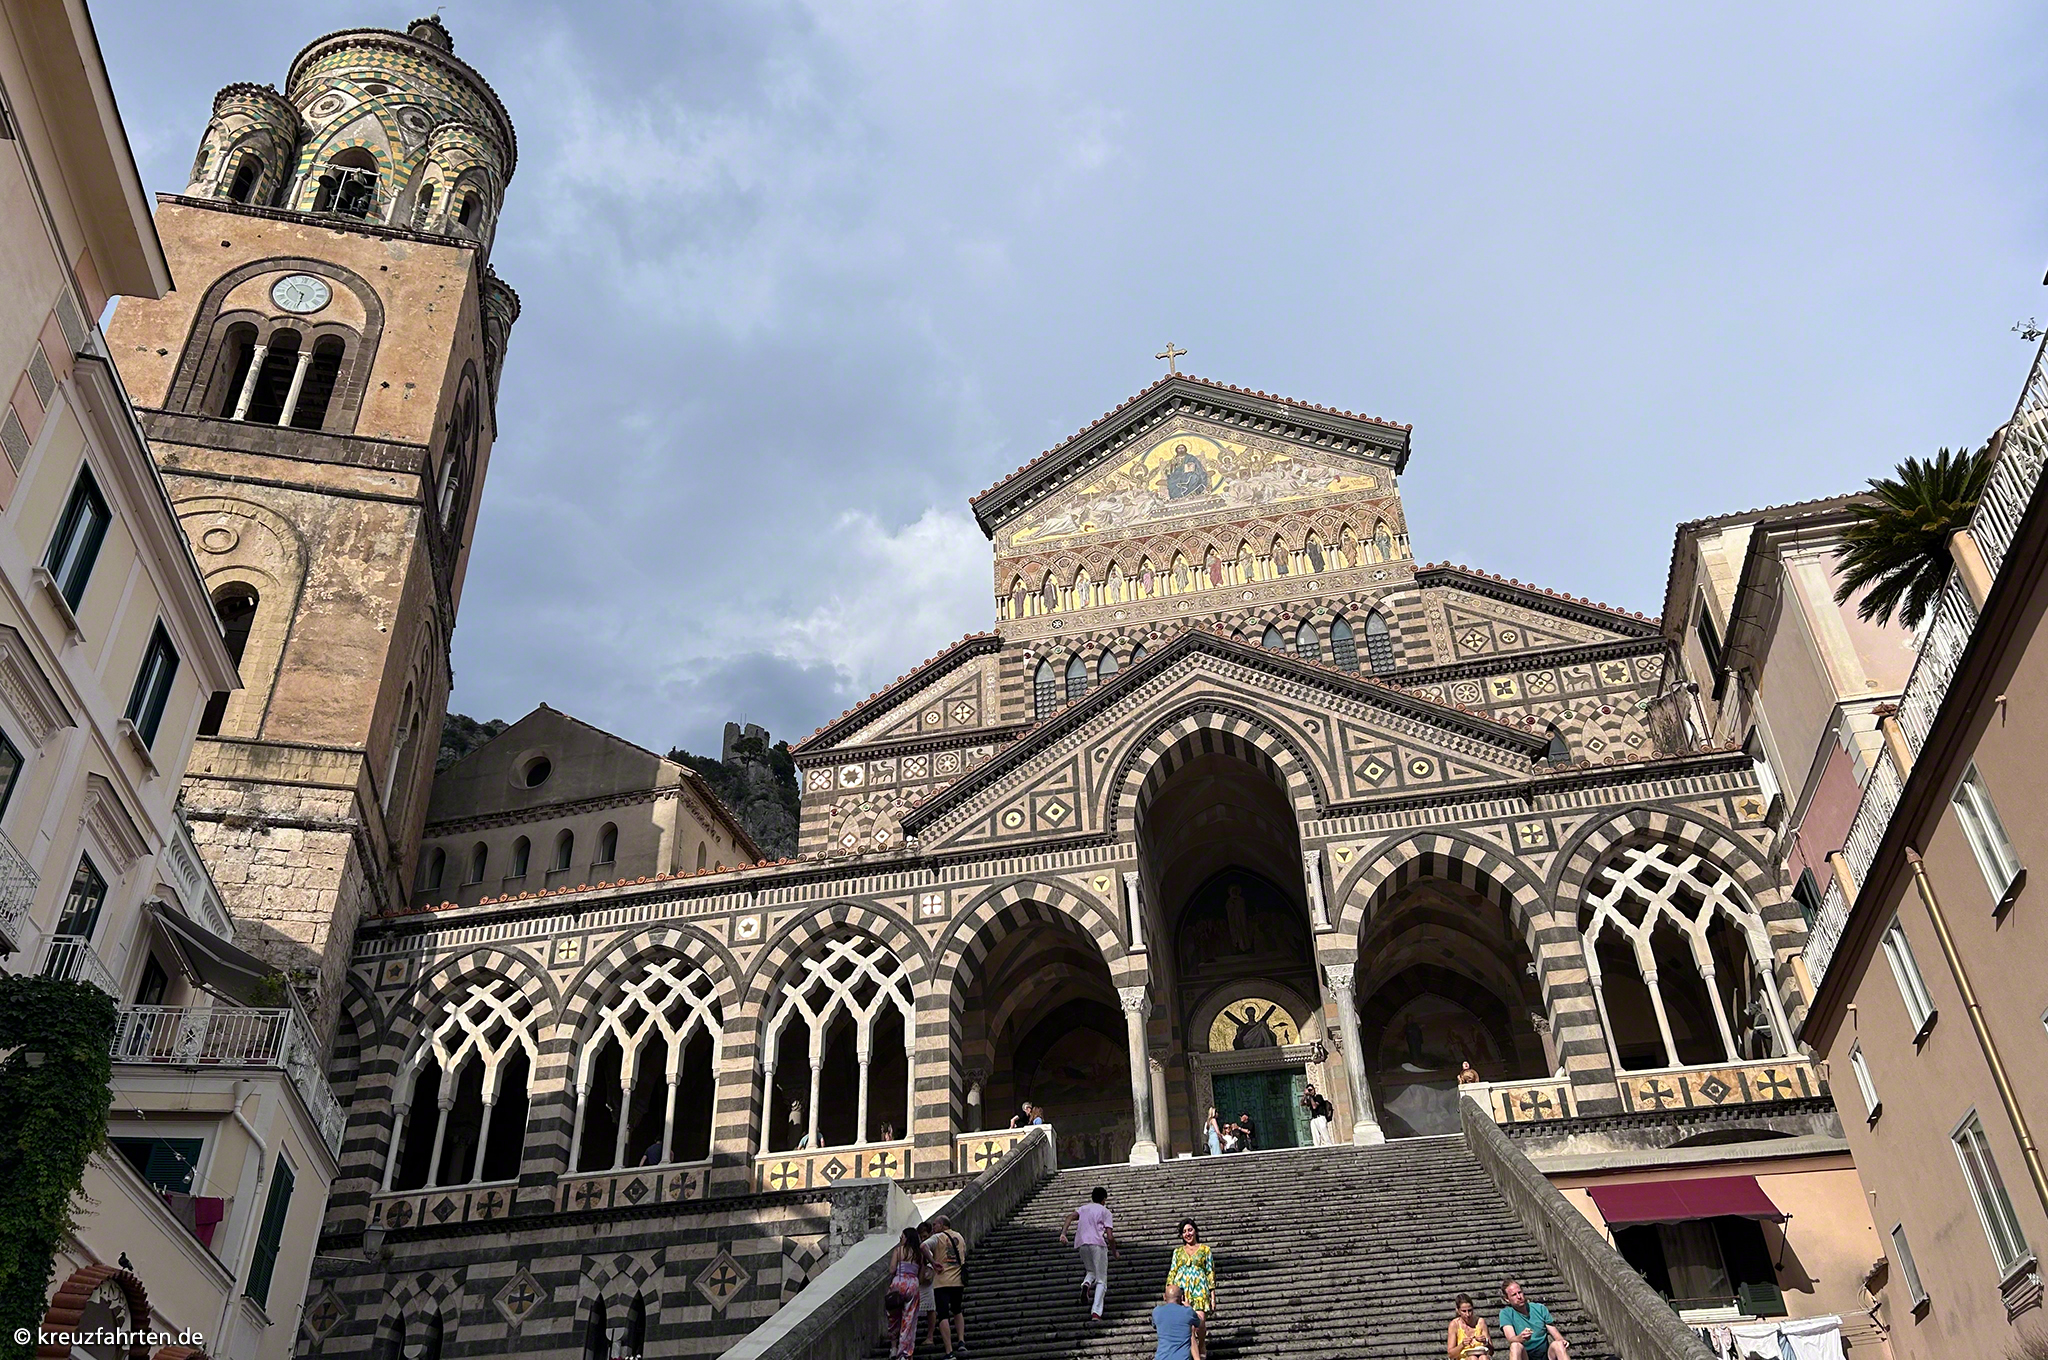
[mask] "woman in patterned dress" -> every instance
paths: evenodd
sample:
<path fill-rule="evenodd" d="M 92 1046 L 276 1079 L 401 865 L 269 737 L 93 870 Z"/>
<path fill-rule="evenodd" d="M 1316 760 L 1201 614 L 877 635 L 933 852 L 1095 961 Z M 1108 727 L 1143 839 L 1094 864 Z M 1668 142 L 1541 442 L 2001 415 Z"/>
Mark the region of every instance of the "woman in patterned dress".
<path fill-rule="evenodd" d="M 906 1360 L 914 1355 L 921 1290 L 931 1276 L 929 1261 L 917 1227 L 906 1227 L 897 1246 L 890 1255 L 892 1271 L 884 1301 L 886 1320 L 885 1332 L 890 1343 L 890 1356 Z"/>
<path fill-rule="evenodd" d="M 1166 1282 L 1181 1288 L 1185 1305 L 1196 1312 L 1204 1328 L 1213 1302 L 1214 1270 L 1210 1245 L 1200 1242 L 1198 1227 L 1193 1219 L 1183 1219 L 1179 1226 L 1181 1245 L 1175 1249 Z M 1204 1360 L 1205 1343 L 1203 1331 L 1196 1331 L 1193 1360 Z"/>

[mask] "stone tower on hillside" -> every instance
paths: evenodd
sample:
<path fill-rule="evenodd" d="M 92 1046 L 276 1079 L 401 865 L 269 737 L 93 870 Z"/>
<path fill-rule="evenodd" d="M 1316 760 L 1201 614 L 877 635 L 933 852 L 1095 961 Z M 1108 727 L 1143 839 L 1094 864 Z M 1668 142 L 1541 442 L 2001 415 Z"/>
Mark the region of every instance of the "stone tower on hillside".
<path fill-rule="evenodd" d="M 509 115 L 484 78 L 455 56 L 447 29 L 429 17 L 403 31 L 345 30 L 314 41 L 293 60 L 284 88 L 236 83 L 218 93 L 185 193 L 161 196 L 156 219 L 178 286 L 168 298 L 123 303 L 109 338 L 205 576 L 242 678 L 242 689 L 213 699 L 185 776 L 184 799 L 202 851 L 253 947 L 296 976 L 331 1034 L 357 919 L 405 899 L 451 679 L 450 640 L 495 426 L 497 384 L 518 298 L 491 270 L 488 257 L 517 150 Z"/>

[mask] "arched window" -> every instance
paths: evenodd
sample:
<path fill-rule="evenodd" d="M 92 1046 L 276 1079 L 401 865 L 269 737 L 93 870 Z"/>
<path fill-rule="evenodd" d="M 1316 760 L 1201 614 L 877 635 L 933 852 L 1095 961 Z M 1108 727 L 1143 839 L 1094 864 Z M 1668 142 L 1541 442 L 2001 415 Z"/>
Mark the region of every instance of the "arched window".
<path fill-rule="evenodd" d="M 1097 669 L 1098 683 L 1105 684 L 1116 675 L 1118 668 L 1118 663 L 1112 651 L 1105 649 L 1098 658 Z"/>
<path fill-rule="evenodd" d="M 215 597 L 214 608 L 222 629 L 224 643 L 232 661 L 239 667 L 247 645 L 258 604 L 258 594 L 254 587 L 238 582 L 225 587 Z M 231 692 L 219 691 L 210 696 L 199 725 L 199 736 L 213 736 L 219 733 Z"/>
<path fill-rule="evenodd" d="M 1321 660 L 1320 640 L 1312 624 L 1304 620 L 1297 629 L 1295 650 L 1298 655 L 1314 660 Z"/>
<path fill-rule="evenodd" d="M 287 329 L 272 332 L 254 381 L 245 391 L 248 401 L 238 417 L 254 424 L 281 424 L 289 397 L 294 395 L 294 378 L 299 372 L 301 337 L 297 331 Z"/>
<path fill-rule="evenodd" d="M 234 418 L 249 377 L 257 341 L 257 327 L 249 322 L 239 322 L 230 326 L 224 336 L 214 380 L 205 403 L 205 411 L 223 418 Z"/>
<path fill-rule="evenodd" d="M 510 979 L 499 978 L 473 985 L 461 1001 L 446 1010 L 401 1071 L 393 1090 L 402 1093 L 392 1113 L 400 1137 L 386 1168 L 386 1190 L 402 1190 L 517 1178 L 525 1139 L 528 1079 L 539 1050 L 531 1032 L 535 1018 L 531 1002 Z"/>
<path fill-rule="evenodd" d="M 1358 655 L 1353 631 L 1347 620 L 1340 616 L 1333 621 L 1330 631 L 1332 662 L 1341 669 L 1354 672 L 1359 668 Z"/>
<path fill-rule="evenodd" d="M 909 972 L 884 944 L 865 937 L 847 936 L 822 942 L 789 976 L 763 1034 L 764 1091 L 771 1120 L 770 1150 L 786 1150 L 803 1137 L 812 1148 L 878 1141 L 883 1126 L 905 1134 L 912 1126 L 910 1059 L 916 1030 Z"/>
<path fill-rule="evenodd" d="M 1790 1030 L 1776 992 L 1770 940 L 1761 918 L 1730 874 L 1695 851 L 1661 842 L 1622 847 L 1590 881 L 1580 914 L 1583 946 L 1598 1006 L 1617 1063 L 1625 1070 L 1701 1065 L 1770 1058 L 1790 1053 Z"/>
<path fill-rule="evenodd" d="M 464 508 L 464 484 L 474 458 L 477 439 L 477 404 L 474 384 L 466 380 L 450 417 L 443 441 L 439 514 L 444 526 L 452 530 L 462 515 Z"/>
<path fill-rule="evenodd" d="M 1376 674 L 1388 673 L 1395 669 L 1395 658 L 1389 629 L 1382 615 L 1377 610 L 1368 614 L 1365 625 L 1367 655 L 1372 671 Z"/>
<path fill-rule="evenodd" d="M 479 213 L 479 197 L 474 193 L 464 194 L 457 211 L 457 223 L 464 227 L 474 227 Z"/>
<path fill-rule="evenodd" d="M 262 169 L 261 159 L 253 153 L 245 153 L 238 162 L 226 191 L 227 198 L 238 203 L 249 204 Z"/>
<path fill-rule="evenodd" d="M 318 180 L 312 210 L 361 219 L 369 219 L 376 215 L 378 195 L 378 170 L 374 154 L 361 146 L 343 150 L 332 157 Z"/>
<path fill-rule="evenodd" d="M 425 1327 L 425 1337 L 419 1352 L 419 1360 L 442 1360 L 445 1326 L 443 1314 L 437 1309 L 428 1315 Z"/>
<path fill-rule="evenodd" d="M 601 1015 L 596 1032 L 583 1048 L 577 1068 L 577 1114 L 571 1142 L 571 1167 L 580 1172 L 701 1160 L 709 1157 L 715 1078 L 721 1047 L 721 1014 L 714 984 L 702 970 L 679 958 L 655 961 L 622 982 L 619 993 Z"/>
<path fill-rule="evenodd" d="M 1133 648 L 1130 660 L 1133 665 L 1144 659 L 1147 654 L 1147 650 L 1142 642 L 1135 645 Z"/>
<path fill-rule="evenodd" d="M 1263 635 L 1260 645 L 1268 649 L 1285 651 L 1286 647 L 1285 637 L 1275 625 L 1268 625 Z"/>
<path fill-rule="evenodd" d="M 422 892 L 432 892 L 440 889 L 445 871 L 446 855 L 443 849 L 437 847 L 430 850 L 422 857 L 419 877 L 418 890 Z"/>
<path fill-rule="evenodd" d="M 1571 764 L 1572 759 L 1571 750 L 1568 742 L 1560 729 L 1554 722 L 1548 725 L 1549 743 L 1545 758 L 1550 764 L 1559 766 Z"/>
<path fill-rule="evenodd" d="M 422 187 L 416 200 L 413 217 L 413 225 L 415 229 L 424 229 L 430 220 L 435 199 L 435 186 L 430 184 Z"/>
<path fill-rule="evenodd" d="M 615 824 L 607 823 L 602 828 L 599 834 L 597 853 L 594 863 L 598 865 L 611 865 L 615 863 L 617 855 L 618 830 Z"/>
<path fill-rule="evenodd" d="M 398 712 L 398 726 L 394 734 L 389 765 L 387 769 L 384 792 L 384 809 L 388 817 L 397 805 L 397 789 L 407 761 L 418 720 L 413 686 L 409 682 L 402 697 Z"/>
<path fill-rule="evenodd" d="M 574 836 L 572 831 L 565 829 L 558 835 L 551 871 L 562 871 L 572 867 L 574 848 Z"/>
<path fill-rule="evenodd" d="M 584 1328 L 583 1341 L 583 1360 L 612 1360 L 609 1340 L 605 1302 L 602 1293 L 593 1295 Z"/>
<path fill-rule="evenodd" d="M 631 1360 L 637 1360 L 645 1354 L 646 1318 L 646 1299 L 644 1294 L 636 1293 L 628 1303 L 623 1352 Z"/>
<path fill-rule="evenodd" d="M 468 873 L 465 884 L 477 884 L 483 881 L 488 862 L 488 849 L 486 843 L 478 842 L 473 848 L 470 856 Z"/>
<path fill-rule="evenodd" d="M 287 422 L 293 429 L 322 430 L 339 374 L 346 347 L 345 342 L 337 336 L 324 336 L 315 341 L 295 402 L 291 404 Z"/>
<path fill-rule="evenodd" d="M 1037 669 L 1034 681 L 1034 717 L 1041 720 L 1049 716 L 1060 703 L 1060 687 L 1058 675 L 1049 660 L 1042 660 Z"/>
<path fill-rule="evenodd" d="M 1068 702 L 1076 701 L 1085 695 L 1089 687 L 1089 680 L 1086 665 L 1078 655 L 1071 658 L 1065 671 L 1065 696 Z"/>
<path fill-rule="evenodd" d="M 706 843 L 700 842 L 697 848 L 695 868 L 700 871 L 706 868 L 708 857 L 708 847 Z"/>
<path fill-rule="evenodd" d="M 511 869 L 507 877 L 513 879 L 523 879 L 528 872 L 531 848 L 531 843 L 528 837 L 521 836 L 514 842 Z"/>

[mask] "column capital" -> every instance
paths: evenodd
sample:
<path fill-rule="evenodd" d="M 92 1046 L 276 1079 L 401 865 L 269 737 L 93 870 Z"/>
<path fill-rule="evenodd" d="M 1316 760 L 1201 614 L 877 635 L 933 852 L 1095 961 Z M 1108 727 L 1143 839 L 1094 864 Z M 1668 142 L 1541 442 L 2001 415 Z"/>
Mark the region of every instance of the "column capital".
<path fill-rule="evenodd" d="M 1122 1010 L 1127 1014 L 1135 1014 L 1141 1017 L 1149 1017 L 1151 1004 L 1148 987 L 1144 985 L 1117 987 Z"/>
<path fill-rule="evenodd" d="M 1356 963 L 1347 962 L 1339 964 L 1325 964 L 1324 969 L 1329 985 L 1333 988 L 1347 994 L 1354 985 Z"/>

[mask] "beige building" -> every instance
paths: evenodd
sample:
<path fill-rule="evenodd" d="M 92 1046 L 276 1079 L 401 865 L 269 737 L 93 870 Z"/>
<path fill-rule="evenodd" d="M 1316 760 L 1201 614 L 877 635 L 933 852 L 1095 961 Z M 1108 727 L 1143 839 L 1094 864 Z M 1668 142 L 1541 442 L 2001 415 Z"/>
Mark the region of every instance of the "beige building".
<path fill-rule="evenodd" d="M 233 689 L 237 676 L 191 551 L 96 323 L 113 297 L 157 300 L 172 284 L 84 5 L 76 0 L 5 0 L 0 16 L 0 558 L 0 966 L 97 985 L 118 1003 L 111 1147 L 88 1167 L 74 1231 L 61 1245 L 50 1287 L 97 1319 L 201 1333 L 212 1356 L 289 1355 L 324 1197 L 334 1174 L 341 1120 L 304 1020 L 230 939 L 234 928 L 178 812 L 178 783 L 209 695 Z"/>
<path fill-rule="evenodd" d="M 1928 622 L 1896 708 L 1880 712 L 1880 748 L 1840 847 L 1807 960 L 1819 988 L 1801 1034 L 1829 1062 L 1880 1248 L 1869 1279 L 1898 1357 L 2001 1356 L 2048 1338 L 2037 1251 L 2048 1238 L 2048 1188 L 2034 1131 L 2048 1120 L 2048 1095 L 2033 1077 L 2048 1057 L 2048 977 L 2042 970 L 2048 927 L 2027 887 L 2027 865 L 2048 862 L 2048 777 L 2040 755 L 2048 720 L 2048 518 L 2041 489 L 2048 379 L 2038 358 L 2015 415 L 1994 440 L 1996 462 L 1980 506 L 1950 546 L 1956 566 Z"/>
<path fill-rule="evenodd" d="M 424 18 L 402 32 L 350 29 L 314 41 L 294 59 L 283 87 L 231 84 L 217 95 L 185 193 L 160 197 L 155 222 L 181 286 L 170 296 L 122 308 L 110 339 L 241 669 L 243 687 L 208 707 L 183 792 L 196 838 L 252 951 L 292 971 L 324 1037 L 333 1036 L 357 919 L 406 904 L 450 680 L 449 645 L 492 442 L 500 368 L 518 300 L 488 268 L 489 249 L 517 150 L 510 119 L 486 81 L 457 57 L 440 21 Z"/>
<path fill-rule="evenodd" d="M 418 907 L 449 903 L 472 906 L 486 898 L 749 866 L 763 858 L 758 848 L 697 772 L 543 705 L 437 776 L 429 803 L 413 900 Z"/>

